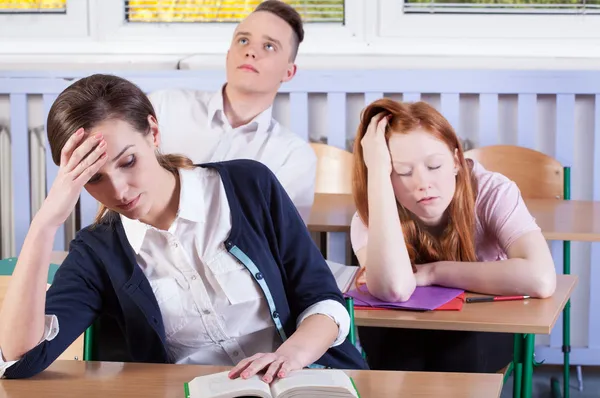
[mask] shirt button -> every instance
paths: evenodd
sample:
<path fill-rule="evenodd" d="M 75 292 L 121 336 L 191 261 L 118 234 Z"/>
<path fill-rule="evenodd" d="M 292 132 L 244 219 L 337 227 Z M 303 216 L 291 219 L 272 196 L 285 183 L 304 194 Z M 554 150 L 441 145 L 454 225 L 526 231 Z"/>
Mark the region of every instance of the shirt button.
<path fill-rule="evenodd" d="M 204 309 L 203 312 L 204 314 L 208 315 L 212 312 L 210 310 L 206 309 Z"/>
<path fill-rule="evenodd" d="M 278 312 L 276 311 L 274 311 L 272 315 L 273 315 L 273 318 L 278 318 L 279 316 Z"/>
<path fill-rule="evenodd" d="M 234 351 L 233 353 L 234 354 L 232 355 L 237 357 L 239 354 L 239 352 L 238 351 Z"/>
<path fill-rule="evenodd" d="M 196 274 L 195 276 L 194 274 L 191 278 L 192 280 L 196 280 L 197 278 Z"/>
<path fill-rule="evenodd" d="M 257 280 L 262 280 L 263 278 L 262 272 L 261 274 L 260 272 L 255 275 L 255 276 Z"/>

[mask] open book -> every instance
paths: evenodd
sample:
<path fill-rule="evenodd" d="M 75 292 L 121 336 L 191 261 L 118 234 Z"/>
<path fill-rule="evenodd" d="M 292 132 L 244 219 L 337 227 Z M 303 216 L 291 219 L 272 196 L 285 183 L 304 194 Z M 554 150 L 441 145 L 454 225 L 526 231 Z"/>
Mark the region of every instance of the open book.
<path fill-rule="evenodd" d="M 349 266 L 327 260 L 328 265 L 335 278 L 338 287 L 342 293 L 346 293 L 351 286 L 354 281 L 356 273 L 358 272 L 359 268 L 358 266 Z"/>
<path fill-rule="evenodd" d="M 272 398 L 310 398 L 314 397 L 343 398 L 359 398 L 352 379 L 341 370 L 319 369 L 305 369 L 292 372 L 284 378 L 276 380 L 270 384 L 263 382 L 258 375 L 248 379 L 230 379 L 227 372 L 223 372 L 205 376 L 196 377 L 186 385 L 186 398 L 230 398 L 249 397 Z"/>

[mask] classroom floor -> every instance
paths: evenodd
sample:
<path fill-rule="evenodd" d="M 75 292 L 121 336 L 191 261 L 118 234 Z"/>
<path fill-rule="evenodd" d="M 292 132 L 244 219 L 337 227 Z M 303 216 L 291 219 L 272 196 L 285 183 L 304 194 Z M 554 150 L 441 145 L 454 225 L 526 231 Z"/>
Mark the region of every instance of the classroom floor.
<path fill-rule="evenodd" d="M 576 372 L 576 367 L 572 365 L 570 379 L 570 398 L 596 398 L 600 397 L 600 367 L 582 367 L 583 381 L 583 391 L 578 391 L 578 384 Z M 532 396 L 535 398 L 551 398 L 550 381 L 552 376 L 557 376 L 562 388 L 562 368 L 555 366 L 539 366 L 534 369 L 533 384 L 533 392 Z M 501 398 L 507 398 L 512 397 L 512 378 L 510 378 L 504 386 L 502 391 Z"/>

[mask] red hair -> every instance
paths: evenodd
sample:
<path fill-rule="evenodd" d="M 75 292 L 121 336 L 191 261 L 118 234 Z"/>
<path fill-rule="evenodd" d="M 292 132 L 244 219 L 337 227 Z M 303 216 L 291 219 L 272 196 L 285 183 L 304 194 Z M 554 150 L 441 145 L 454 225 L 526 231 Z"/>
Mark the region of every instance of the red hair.
<path fill-rule="evenodd" d="M 388 99 L 380 99 L 367 106 L 363 112 L 354 143 L 353 195 L 358 214 L 365 225 L 369 224 L 367 183 L 368 173 L 364 160 L 361 142 L 373 117 L 381 112 L 391 115 L 385 133 L 387 143 L 392 134 L 406 134 L 418 128 L 422 129 L 445 143 L 453 154 L 456 152 L 459 164 L 455 193 L 448 207 L 448 223 L 440 237 L 432 236 L 423 226 L 417 217 L 397 202 L 398 212 L 407 249 L 414 271 L 414 265 L 438 261 L 476 261 L 474 236 L 475 232 L 475 203 L 477 188 L 477 183 L 472 174 L 472 162 L 465 159 L 460 141 L 450 123 L 434 108 L 425 102 L 401 103 Z M 362 268 L 356 278 L 356 282 L 366 269 Z"/>

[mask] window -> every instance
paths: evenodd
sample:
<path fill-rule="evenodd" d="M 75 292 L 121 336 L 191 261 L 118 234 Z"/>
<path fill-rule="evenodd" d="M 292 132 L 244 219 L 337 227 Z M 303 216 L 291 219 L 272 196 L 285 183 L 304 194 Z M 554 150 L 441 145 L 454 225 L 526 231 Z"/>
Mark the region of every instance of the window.
<path fill-rule="evenodd" d="M 53 13 L 59 13 L 66 14 L 66 0 L 0 0 L 0 14 L 9 14 L 40 13 L 44 14 Z"/>
<path fill-rule="evenodd" d="M 183 53 L 224 53 L 229 46 L 233 32 L 238 22 L 252 12 L 263 0 L 97 0 L 99 4 L 95 7 L 91 16 L 93 36 L 103 41 L 118 42 L 121 49 L 128 46 L 143 45 L 150 49 L 167 46 L 171 51 Z M 368 1 L 362 0 L 282 0 L 294 7 L 303 17 L 306 35 L 303 49 L 313 48 L 328 42 L 330 47 L 335 47 L 344 42 L 355 42 L 360 35 L 363 24 L 362 11 Z"/>
<path fill-rule="evenodd" d="M 600 12 L 600 0 L 500 0 L 496 1 L 484 0 L 404 0 L 404 9 L 406 13 L 468 13 L 491 14 L 595 14 Z"/>
<path fill-rule="evenodd" d="M 158 0 L 131 0 L 123 2 L 127 22 L 165 22 L 169 23 L 176 22 L 196 23 L 203 22 L 238 22 L 249 14 L 262 0 L 176 0 L 172 1 Z M 286 3 L 290 4 L 301 14 L 304 21 L 309 23 L 318 22 L 329 22 L 344 23 L 344 0 L 287 0 Z"/>
<path fill-rule="evenodd" d="M 477 56 L 560 57 L 587 56 L 594 53 L 593 47 L 600 37 L 600 17 L 597 13 L 599 0 L 500 0 L 462 0 L 379 0 L 379 18 L 377 41 L 380 46 L 390 45 L 401 39 L 403 43 L 402 50 L 408 53 L 444 55 L 451 56 Z M 565 6 L 569 1 L 574 1 L 572 10 Z"/>
<path fill-rule="evenodd" d="M 0 37 L 7 38 L 37 38 L 41 37 L 51 39 L 55 38 L 80 37 L 87 35 L 88 7 L 88 0 L 0 0 Z"/>

